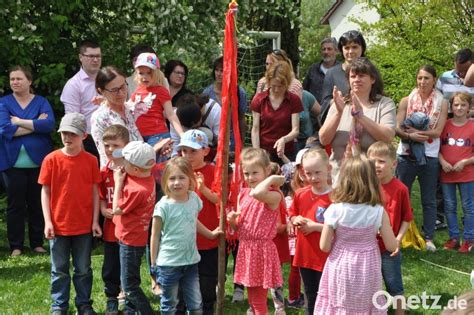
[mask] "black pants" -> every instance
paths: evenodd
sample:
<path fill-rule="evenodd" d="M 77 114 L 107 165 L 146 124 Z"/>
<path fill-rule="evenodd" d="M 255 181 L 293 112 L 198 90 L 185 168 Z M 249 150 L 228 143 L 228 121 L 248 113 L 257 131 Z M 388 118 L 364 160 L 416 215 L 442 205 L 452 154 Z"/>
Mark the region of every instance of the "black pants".
<path fill-rule="evenodd" d="M 318 292 L 320 280 L 323 273 L 312 269 L 304 268 L 299 268 L 303 284 L 306 301 L 307 307 L 307 314 L 313 314 L 316 300 Z"/>
<path fill-rule="evenodd" d="M 22 250 L 24 245 L 25 229 L 25 219 L 28 219 L 29 244 L 32 249 L 43 245 L 43 239 L 44 221 L 41 204 L 41 185 L 37 184 L 40 168 L 9 168 L 5 173 L 7 180 L 7 194 L 8 198 L 7 215 L 7 235 L 11 250 L 18 249 Z"/>
<path fill-rule="evenodd" d="M 198 265 L 199 275 L 200 289 L 202 297 L 203 307 L 203 315 L 214 315 L 214 306 L 216 302 L 216 288 L 218 280 L 218 248 L 214 248 L 207 250 L 199 250 L 199 252 L 201 259 Z M 180 289 L 178 295 L 179 302 L 177 306 L 177 315 L 182 314 L 186 314 L 186 309 Z"/>
<path fill-rule="evenodd" d="M 102 269 L 102 277 L 104 284 L 104 289 L 105 295 L 109 298 L 117 298 L 120 292 L 120 263 L 119 244 L 116 242 L 110 242 L 104 241 L 104 259 Z"/>

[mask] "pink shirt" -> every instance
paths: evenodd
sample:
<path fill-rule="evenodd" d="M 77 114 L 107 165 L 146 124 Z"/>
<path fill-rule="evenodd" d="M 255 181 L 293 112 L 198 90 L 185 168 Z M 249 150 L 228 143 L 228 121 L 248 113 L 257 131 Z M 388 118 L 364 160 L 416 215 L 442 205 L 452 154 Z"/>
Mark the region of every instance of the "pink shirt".
<path fill-rule="evenodd" d="M 95 78 L 90 78 L 81 66 L 80 71 L 75 74 L 72 78 L 68 80 L 63 89 L 60 99 L 64 105 L 65 113 L 71 113 L 75 112 L 83 114 L 86 118 L 87 126 L 87 131 L 90 135 L 91 129 L 91 124 L 90 122 L 92 114 L 98 107 L 90 102 L 98 94 L 95 88 Z"/>

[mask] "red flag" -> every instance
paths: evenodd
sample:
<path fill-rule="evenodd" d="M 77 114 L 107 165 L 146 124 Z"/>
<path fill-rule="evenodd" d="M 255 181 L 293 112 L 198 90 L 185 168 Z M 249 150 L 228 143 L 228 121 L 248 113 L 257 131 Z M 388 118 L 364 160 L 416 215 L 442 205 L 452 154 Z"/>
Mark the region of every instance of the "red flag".
<path fill-rule="evenodd" d="M 222 107 L 216 159 L 216 175 L 214 179 L 214 188 L 220 198 L 222 193 L 221 184 L 223 176 L 223 172 L 227 172 L 228 166 L 223 164 L 223 156 L 224 150 L 228 150 L 229 146 L 225 144 L 228 116 L 230 113 L 231 117 L 230 122 L 233 130 L 235 146 L 235 167 L 230 180 L 230 186 L 228 203 L 232 205 L 236 205 L 240 182 L 240 168 L 239 164 L 242 141 L 240 137 L 240 132 L 238 114 L 238 86 L 237 82 L 238 78 L 237 67 L 237 43 L 235 29 L 235 22 L 234 18 L 237 11 L 237 5 L 234 1 L 229 5 L 229 9 L 226 15 L 226 21 L 224 33 L 223 75 L 221 95 L 222 97 Z"/>

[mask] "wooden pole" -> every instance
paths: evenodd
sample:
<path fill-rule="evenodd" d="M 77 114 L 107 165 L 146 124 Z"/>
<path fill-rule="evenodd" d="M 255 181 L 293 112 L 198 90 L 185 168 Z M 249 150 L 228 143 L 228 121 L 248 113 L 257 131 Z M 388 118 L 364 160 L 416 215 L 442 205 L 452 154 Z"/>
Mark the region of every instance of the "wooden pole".
<path fill-rule="evenodd" d="M 219 238 L 218 259 L 218 287 L 217 296 L 216 315 L 224 315 L 225 284 L 226 276 L 226 237 L 225 233 L 226 229 L 226 214 L 225 207 L 227 203 L 228 195 L 228 171 L 229 151 L 230 133 L 231 114 L 230 111 L 232 107 L 231 100 L 230 103 L 226 125 L 226 129 L 223 155 L 222 159 L 224 168 L 222 173 L 221 190 L 221 195 L 219 217 L 220 218 L 219 225 L 224 232 L 224 234 Z"/>

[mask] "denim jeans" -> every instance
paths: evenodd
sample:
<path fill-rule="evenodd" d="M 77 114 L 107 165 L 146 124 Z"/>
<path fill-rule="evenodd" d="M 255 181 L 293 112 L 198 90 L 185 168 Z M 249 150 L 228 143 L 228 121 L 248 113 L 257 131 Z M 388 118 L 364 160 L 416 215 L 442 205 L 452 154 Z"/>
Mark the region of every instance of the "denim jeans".
<path fill-rule="evenodd" d="M 137 247 L 124 244 L 120 242 L 119 244 L 120 250 L 120 260 L 121 282 L 122 288 L 125 294 L 126 299 L 125 304 L 125 313 L 134 313 L 138 311 L 143 315 L 154 314 L 149 302 L 140 286 L 141 282 L 140 273 L 140 267 L 142 258 L 145 251 L 145 246 L 137 246 Z"/>
<path fill-rule="evenodd" d="M 91 266 L 91 256 L 92 234 L 84 234 L 73 236 L 57 236 L 53 239 L 49 241 L 51 256 L 51 283 L 52 311 L 59 310 L 68 310 L 70 293 L 71 278 L 69 273 L 70 263 L 70 257 L 72 254 L 73 272 L 73 276 L 72 280 L 76 291 L 75 303 L 76 307 L 83 305 L 91 305 L 92 302 L 90 298 L 91 294 L 93 276 Z"/>
<path fill-rule="evenodd" d="M 387 292 L 392 296 L 403 295 L 404 291 L 401 268 L 402 258 L 401 250 L 396 256 L 390 256 L 392 253 L 388 251 L 384 251 L 381 256 L 382 268 L 382 274 L 386 289 Z"/>
<path fill-rule="evenodd" d="M 25 234 L 25 221 L 28 221 L 29 244 L 31 249 L 41 246 L 43 246 L 43 239 L 44 221 L 41 204 L 41 185 L 37 184 L 40 168 L 10 168 L 5 171 L 5 175 L 9 184 L 7 187 L 8 200 L 7 215 L 7 234 L 11 250 L 18 249 L 23 250 Z"/>
<path fill-rule="evenodd" d="M 421 200 L 423 211 L 423 230 L 425 239 L 432 240 L 434 236 L 437 208 L 436 203 L 436 191 L 439 169 L 439 159 L 437 158 L 427 157 L 426 165 L 417 165 L 416 162 L 411 160 L 405 156 L 399 156 L 398 160 L 397 171 L 398 178 L 407 186 L 411 194 L 412 185 L 415 179 L 418 178 L 420 188 Z"/>
<path fill-rule="evenodd" d="M 167 133 L 162 133 L 149 136 L 145 136 L 143 137 L 144 141 L 145 142 L 153 147 L 153 146 L 161 140 L 166 138 L 170 138 L 171 137 L 169 132 L 165 132 Z M 156 162 L 158 163 L 166 161 L 169 158 L 161 156 L 158 153 L 156 156 Z"/>
<path fill-rule="evenodd" d="M 157 282 L 160 283 L 162 289 L 161 304 L 161 315 L 174 315 L 176 311 L 176 306 L 178 302 L 178 289 L 180 288 L 182 292 L 184 301 L 190 315 L 199 315 L 203 314 L 203 310 L 202 299 L 200 289 L 198 269 L 198 264 L 191 265 L 179 266 L 174 267 L 168 266 L 158 266 L 158 271 Z"/>
<path fill-rule="evenodd" d="M 474 182 L 466 182 L 464 183 L 443 183 L 442 186 L 444 201 L 445 214 L 447 219 L 449 237 L 459 240 L 460 236 L 460 232 L 457 214 L 457 204 L 456 187 L 459 187 L 461 198 L 462 207 L 464 212 L 464 227 L 463 240 L 474 241 Z"/>

